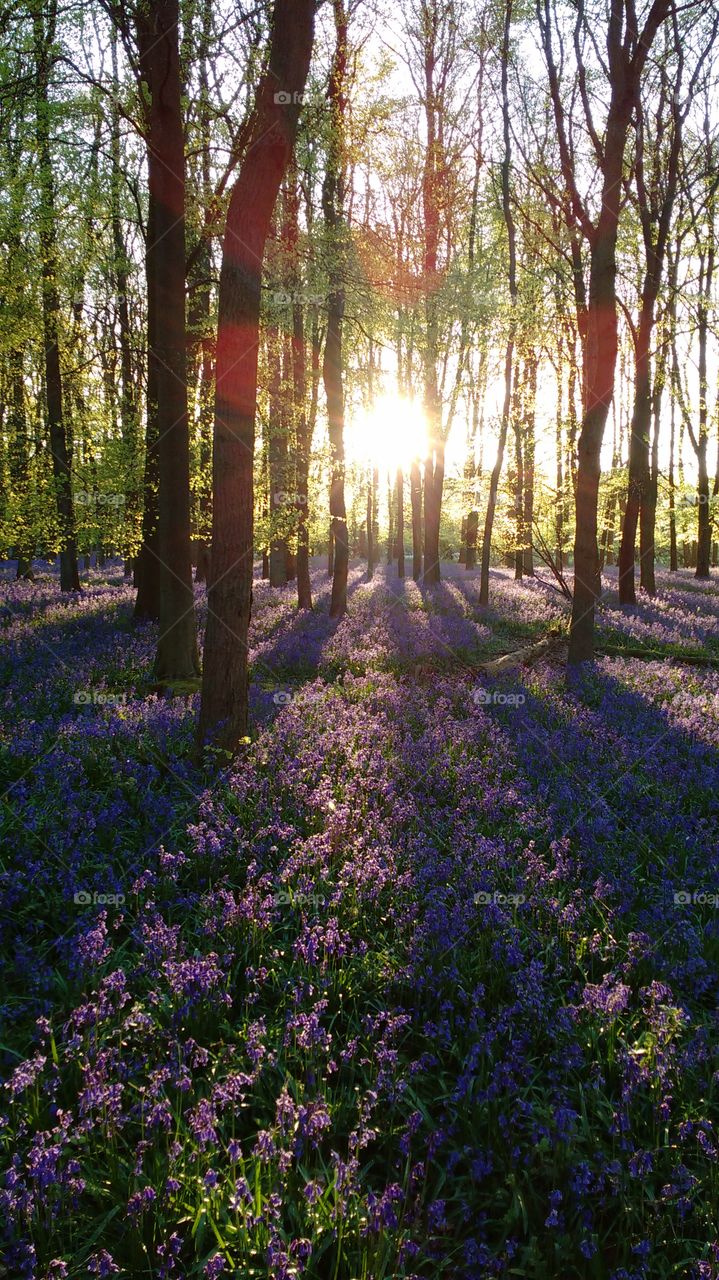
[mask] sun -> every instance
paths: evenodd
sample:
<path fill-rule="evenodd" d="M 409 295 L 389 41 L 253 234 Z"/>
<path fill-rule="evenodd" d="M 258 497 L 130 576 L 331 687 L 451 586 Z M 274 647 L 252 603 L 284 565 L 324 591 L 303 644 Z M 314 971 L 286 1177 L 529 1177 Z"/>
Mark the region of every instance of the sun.
<path fill-rule="evenodd" d="M 394 472 L 399 468 L 408 469 L 413 459 L 424 459 L 427 451 L 427 427 L 424 414 L 419 404 L 397 394 L 385 393 L 376 398 L 371 406 L 358 410 L 347 424 L 346 446 L 348 458 L 358 463 L 372 464 L 382 472 Z"/>

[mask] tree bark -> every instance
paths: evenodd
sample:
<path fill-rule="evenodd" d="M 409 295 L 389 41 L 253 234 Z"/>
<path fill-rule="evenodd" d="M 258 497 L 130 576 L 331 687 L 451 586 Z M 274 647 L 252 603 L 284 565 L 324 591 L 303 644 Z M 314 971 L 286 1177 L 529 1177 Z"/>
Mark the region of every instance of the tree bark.
<path fill-rule="evenodd" d="M 136 621 L 158 621 L 160 616 L 160 565 L 158 500 L 159 484 L 158 445 L 156 331 L 157 319 L 157 302 L 154 271 L 152 263 L 152 249 L 156 236 L 155 202 L 152 193 L 149 197 L 146 254 L 147 311 L 147 336 L 148 344 L 147 367 L 145 461 L 143 484 L 142 542 L 136 562 L 136 581 L 137 591 L 133 616 Z"/>
<path fill-rule="evenodd" d="M 314 36 L 314 0 L 274 0 L 268 69 L 258 89 L 247 151 L 231 195 L 227 217 L 220 282 L 213 471 L 213 519 L 211 576 L 208 595 L 209 607 L 199 729 L 200 743 L 213 738 L 233 752 L 247 732 L 248 688 L 248 634 L 252 597 L 253 555 L 253 472 L 262 259 L 276 198 L 294 146 L 299 114 L 299 100 L 306 82 Z"/>
<path fill-rule="evenodd" d="M 511 169 L 511 134 L 509 108 L 508 77 L 509 48 L 513 0 L 506 0 L 501 55 L 501 79 L 504 152 L 501 175 L 503 216 L 507 233 L 508 249 L 508 281 L 511 306 L 504 372 L 504 398 L 496 460 L 491 475 L 482 546 L 480 585 L 480 604 L 487 605 L 489 601 L 489 576 L 492 536 L 497 496 L 512 405 L 512 377 L 517 317 L 517 281 L 516 230 L 511 201 L 510 181 Z"/>
<path fill-rule="evenodd" d="M 149 193 L 154 204 L 153 240 L 147 246 L 157 310 L 154 328 L 154 352 L 157 400 L 158 522 L 160 573 L 160 626 L 153 674 L 161 682 L 194 678 L 199 672 L 191 562 L 189 437 L 187 394 L 187 337 L 185 291 L 185 156 L 178 38 L 179 0 L 159 0 L 150 8 L 136 11 L 140 74 L 149 95 L 146 118 Z"/>
<path fill-rule="evenodd" d="M 418 461 L 414 459 L 411 464 L 410 477 L 410 489 L 412 532 L 413 563 L 412 574 L 414 582 L 419 582 L 422 576 L 422 479 Z"/>
<path fill-rule="evenodd" d="M 345 302 L 344 279 L 344 224 L 346 79 L 347 71 L 347 19 L 344 0 L 333 0 L 336 40 L 329 83 L 330 133 L 325 176 L 322 191 L 323 212 L 331 243 L 330 285 L 327 312 L 327 327 L 323 366 L 323 377 L 327 406 L 331 462 L 330 510 L 332 541 L 334 550 L 330 618 L 339 618 L 346 612 L 349 544 L 345 497 L 344 400 L 343 373 L 343 321 Z"/>
<path fill-rule="evenodd" d="M 310 458 L 316 406 L 315 373 L 319 360 L 319 345 L 316 313 L 313 318 L 312 344 L 313 401 L 308 415 L 307 394 L 305 322 L 302 303 L 299 297 L 300 276 L 298 258 L 300 188 L 296 164 L 290 162 L 286 199 L 286 237 L 291 266 L 290 277 L 293 291 L 291 353 L 292 375 L 292 403 L 294 420 L 297 523 L 296 573 L 298 605 L 299 610 L 312 610 L 309 546 L 309 482 Z"/>
<path fill-rule="evenodd" d="M 404 475 L 401 466 L 396 472 L 396 512 L 397 524 L 396 537 L 398 578 L 402 580 L 405 576 L 404 522 Z"/>
<path fill-rule="evenodd" d="M 367 476 L 366 513 L 367 564 L 367 577 L 370 582 L 374 576 L 375 564 L 375 549 L 373 520 L 374 522 L 373 501 L 373 473 L 371 467 Z"/>
<path fill-rule="evenodd" d="M 51 106 L 49 92 L 52 63 L 51 51 L 55 36 L 57 5 L 56 0 L 36 8 L 33 18 L 34 49 L 36 64 L 36 134 L 40 196 L 38 216 L 42 287 L 43 341 L 46 403 L 60 539 L 60 584 L 62 592 L 80 591 L 71 478 L 72 447 L 64 411 L 60 348 L 61 313 L 58 282 L 59 268 L 56 221 L 55 186 L 50 143 Z"/>
<path fill-rule="evenodd" d="M 589 295 L 586 312 L 577 294 L 579 331 L 586 335 L 583 344 L 583 414 L 578 450 L 575 503 L 574 589 L 568 661 L 572 666 L 593 658 L 595 605 L 599 590 L 599 562 L 597 537 L 600 458 L 606 422 L 613 395 L 617 350 L 616 253 L 626 141 L 646 59 L 658 30 L 670 11 L 671 0 L 653 0 L 642 29 L 638 30 L 632 0 L 610 0 L 606 36 L 609 99 L 603 141 L 595 132 L 584 90 L 586 68 L 580 65 L 580 86 L 586 122 L 593 131 L 601 186 L 601 205 L 595 222 L 591 220 L 577 189 L 573 150 L 567 132 L 565 112 L 553 50 L 552 17 L 549 0 L 537 0 L 537 9 L 549 79 L 566 198 L 572 229 L 580 228 L 590 247 Z"/>

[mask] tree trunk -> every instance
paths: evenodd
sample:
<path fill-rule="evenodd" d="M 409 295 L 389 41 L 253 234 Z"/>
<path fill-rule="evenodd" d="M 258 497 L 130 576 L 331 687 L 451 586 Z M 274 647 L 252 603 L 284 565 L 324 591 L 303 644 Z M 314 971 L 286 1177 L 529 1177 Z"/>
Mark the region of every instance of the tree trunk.
<path fill-rule="evenodd" d="M 375 551 L 373 522 L 374 518 L 373 507 L 373 473 L 371 467 L 367 477 L 366 527 L 367 551 L 367 579 L 371 581 L 374 575 L 375 563 Z"/>
<path fill-rule="evenodd" d="M 160 570 L 158 498 L 159 482 L 158 447 L 156 329 L 157 317 L 157 303 L 151 247 L 156 239 L 154 197 L 150 195 L 148 206 L 146 261 L 148 355 L 147 360 L 146 428 L 143 494 L 142 542 L 135 566 L 135 575 L 137 590 L 133 616 L 136 621 L 160 620 Z"/>
<path fill-rule="evenodd" d="M 601 450 L 606 422 L 613 395 L 617 348 L 616 253 L 620 203 L 621 179 L 629 113 L 626 103 L 622 101 L 622 110 L 610 109 L 607 133 L 602 209 L 591 243 L 589 301 L 587 316 L 586 368 L 585 377 L 586 400 L 578 446 L 577 484 L 575 505 L 576 523 L 574 554 L 574 589 L 568 660 L 572 666 L 593 658 L 595 604 L 599 589 L 597 526 Z"/>
<path fill-rule="evenodd" d="M 517 411 L 514 415 L 514 467 L 517 471 L 514 475 L 514 544 L 514 580 L 521 581 L 525 565 L 525 503 L 523 503 L 523 492 L 525 492 L 525 463 L 522 456 L 522 414 Z"/>
<path fill-rule="evenodd" d="M 572 665 L 593 659 L 595 606 L 600 584 L 597 536 L 600 457 L 607 417 L 613 396 L 617 351 L 616 249 L 622 200 L 624 159 L 629 124 L 636 106 L 643 70 L 655 36 L 670 10 L 670 0 L 653 0 L 641 31 L 637 30 L 636 16 L 629 0 L 612 0 L 607 15 L 606 40 L 609 99 L 603 138 L 595 143 L 601 187 L 601 201 L 597 219 L 592 221 L 577 189 L 574 155 L 566 128 L 566 116 L 554 57 L 549 0 L 538 1 L 537 8 L 547 67 L 568 209 L 573 230 L 580 227 L 590 246 L 589 298 L 586 310 L 577 293 L 577 320 L 583 339 L 583 415 L 578 447 L 575 505 L 574 587 L 568 661 Z"/>
<path fill-rule="evenodd" d="M 21 349 L 13 347 L 9 354 L 10 394 L 10 409 L 8 415 L 8 466 L 10 482 L 15 493 L 23 499 L 27 494 L 29 479 L 29 463 L 23 353 Z M 17 558 L 16 578 L 21 580 L 31 575 L 32 548 L 29 535 L 27 515 L 23 512 L 16 535 L 15 549 Z"/>
<path fill-rule="evenodd" d="M 292 268 L 291 278 L 293 287 L 292 324 L 292 398 L 296 445 L 297 550 L 295 567 L 297 584 L 298 609 L 311 611 L 312 607 L 309 548 L 309 482 L 310 460 L 316 398 L 313 394 L 313 405 L 308 416 L 306 399 L 307 393 L 305 328 L 303 307 L 299 297 L 299 274 L 297 252 L 299 233 L 299 201 L 300 191 L 296 166 L 291 163 L 286 202 L 286 233 Z M 312 331 L 312 355 L 313 393 L 315 386 L 314 374 L 319 362 L 319 342 L 315 314 Z"/>
<path fill-rule="evenodd" d="M 670 406 L 670 448 L 668 477 L 669 489 L 669 522 L 670 544 L 670 572 L 678 572 L 678 558 L 676 516 L 675 479 L 675 435 L 676 425 L 675 398 L 672 392 Z"/>
<path fill-rule="evenodd" d="M 53 0 L 33 16 L 33 28 L 36 65 L 36 137 L 40 196 L 38 222 L 41 263 L 44 364 L 46 403 L 60 539 L 60 585 L 63 592 L 80 591 L 77 557 L 71 477 L 72 448 L 64 413 L 62 376 L 60 361 L 60 337 L 61 317 L 58 285 L 59 263 L 57 244 L 55 186 L 50 144 L 50 125 L 51 107 L 49 90 L 52 61 L 51 49 L 55 38 L 57 3 Z"/>
<path fill-rule="evenodd" d="M 133 371 L 132 344 L 128 291 L 130 265 L 122 227 L 121 206 L 122 175 L 120 141 L 120 115 L 116 103 L 119 99 L 119 86 L 117 62 L 117 35 L 113 27 L 111 39 L 113 90 L 116 97 L 111 106 L 111 220 L 114 282 L 117 312 L 121 380 L 120 395 L 120 426 L 123 445 L 125 482 L 127 487 L 125 511 L 127 546 L 134 554 L 139 520 L 140 496 L 138 478 L 138 459 L 140 443 L 140 417 L 137 386 Z"/>
<path fill-rule="evenodd" d="M 398 579 L 405 579 L 404 521 L 404 477 L 402 468 L 398 468 L 396 476 L 396 507 L 397 529 L 396 534 Z"/>
<path fill-rule="evenodd" d="M 619 599 L 621 604 L 632 604 L 636 603 L 635 580 L 635 556 L 636 534 L 640 510 L 649 488 L 649 469 L 651 405 L 650 345 L 653 322 L 655 297 L 645 291 L 636 342 L 636 370 L 634 403 L 630 434 L 628 489 L 619 558 Z"/>
<path fill-rule="evenodd" d="M 491 475 L 482 546 L 480 586 L 480 604 L 487 605 L 489 601 L 489 576 L 492 536 L 498 488 L 503 462 L 512 403 L 512 377 L 517 319 L 516 315 L 517 293 L 516 232 L 511 200 L 510 182 L 511 168 L 511 135 L 508 84 L 509 47 L 512 16 L 512 0 L 505 0 L 504 23 L 501 56 L 501 76 L 504 153 L 502 164 L 502 205 L 508 243 L 508 282 L 511 308 L 504 371 L 504 398 L 496 460 Z"/>
<path fill-rule="evenodd" d="M 568 659 L 571 665 L 593 658 L 595 604 L 599 586 L 597 523 L 601 449 L 606 421 L 613 394 L 617 349 L 616 248 L 620 178 L 627 126 L 620 130 L 615 125 L 609 136 L 607 148 L 621 146 L 620 158 L 613 178 L 617 192 L 607 196 L 605 176 L 605 196 L 599 228 L 592 243 L 587 338 L 586 404 L 578 446 L 573 605 Z M 612 137 L 615 132 L 621 134 L 621 139 Z"/>
<path fill-rule="evenodd" d="M 157 455 L 159 472 L 158 519 L 160 574 L 160 622 L 154 674 L 159 681 L 193 679 L 199 672 L 191 562 L 189 437 L 187 398 L 187 334 L 185 308 L 185 158 L 178 40 L 179 0 L 158 0 L 150 10 L 138 9 L 137 18 L 140 73 L 150 98 L 147 108 L 147 148 L 149 192 L 154 203 L 154 238 L 148 245 L 148 256 L 157 309 L 154 330 L 155 346 L 149 357 L 155 361 L 157 404 Z"/>
<path fill-rule="evenodd" d="M 330 134 L 322 197 L 323 211 L 332 246 L 323 375 L 327 405 L 331 463 L 330 511 L 334 557 L 330 617 L 339 618 L 346 612 L 349 545 L 345 498 L 344 402 L 343 371 L 343 321 L 345 301 L 344 282 L 345 251 L 344 236 L 345 134 L 347 51 L 347 21 L 344 0 L 333 0 L 336 40 L 329 82 Z"/>
<path fill-rule="evenodd" d="M 480 588 L 480 604 L 485 605 L 489 604 L 489 577 L 492 536 L 498 489 L 503 463 L 511 411 L 512 393 L 512 377 L 514 350 L 514 314 L 510 319 L 510 333 L 505 356 L 505 392 L 496 459 L 491 474 L 482 545 Z"/>
<path fill-rule="evenodd" d="M 534 570 L 532 538 L 534 518 L 534 474 L 536 441 L 535 437 L 536 423 L 536 405 L 538 362 L 535 352 L 531 352 L 528 361 L 525 410 L 524 414 L 525 430 L 523 477 L 524 486 L 523 505 L 523 537 L 524 541 L 523 560 L 523 572 L 529 576 L 534 576 Z"/>
<path fill-rule="evenodd" d="M 281 332 L 273 327 L 266 339 L 269 370 L 268 458 L 270 507 L 269 581 L 271 587 L 278 588 L 287 584 L 287 540 L 285 534 L 287 515 L 286 505 L 288 492 L 287 473 L 288 463 L 286 401 L 281 355 Z"/>
<path fill-rule="evenodd" d="M 417 460 L 413 460 L 411 464 L 410 477 L 410 488 L 412 531 L 413 564 L 412 575 L 415 582 L 419 582 L 422 576 L 422 482 L 420 468 Z"/>
<path fill-rule="evenodd" d="M 666 345 L 662 343 L 661 352 L 657 357 L 652 400 L 652 417 L 653 423 L 651 449 L 649 481 L 646 494 L 640 511 L 640 586 L 651 597 L 656 596 L 655 560 L 656 556 L 655 535 L 659 472 L 659 437 L 661 418 L 661 409 L 665 380 L 666 356 Z"/>
<path fill-rule="evenodd" d="M 707 253 L 706 269 L 700 271 L 700 293 L 698 309 L 699 318 L 698 331 L 699 355 L 699 425 L 696 451 L 698 468 L 697 493 L 698 506 L 697 515 L 697 538 L 696 579 L 710 578 L 711 541 L 710 500 L 707 451 L 708 447 L 708 378 L 707 365 L 709 322 L 709 300 L 712 288 L 714 268 L 714 243 L 712 238 Z"/>
<path fill-rule="evenodd" d="M 235 750 L 247 729 L 248 687 L 248 634 L 252 596 L 253 554 L 253 472 L 262 259 L 274 205 L 294 144 L 299 113 L 298 102 L 306 82 L 314 34 L 314 0 L 275 0 L 268 69 L 258 89 L 248 148 L 230 198 L 220 278 L 213 471 L 213 509 L 212 564 L 199 730 L 200 743 L 215 736 L 226 749 Z"/>
<path fill-rule="evenodd" d="M 555 425 L 556 471 L 555 524 L 555 536 L 556 540 L 555 559 L 559 571 L 563 572 L 564 550 L 564 475 L 562 450 L 563 446 L 562 429 L 563 425 L 562 408 L 562 390 L 563 384 L 561 376 L 562 345 L 560 340 L 559 354 L 560 370 L 558 377 L 558 390 L 557 413 Z"/>
<path fill-rule="evenodd" d="M 478 523 L 479 518 L 477 510 L 473 510 L 467 515 L 466 532 L 466 556 L 465 563 L 467 570 L 473 570 L 476 566 Z"/>

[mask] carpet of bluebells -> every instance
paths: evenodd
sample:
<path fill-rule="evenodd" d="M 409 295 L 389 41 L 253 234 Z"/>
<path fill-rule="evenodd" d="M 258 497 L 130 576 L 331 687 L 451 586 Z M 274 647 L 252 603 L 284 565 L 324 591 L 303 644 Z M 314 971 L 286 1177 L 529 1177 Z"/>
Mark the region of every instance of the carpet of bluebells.
<path fill-rule="evenodd" d="M 257 581 L 251 637 L 253 734 L 235 761 L 194 752 L 197 693 L 164 698 L 151 690 L 154 627 L 132 625 L 132 593 L 117 565 L 88 572 L 80 598 L 61 598 L 54 570 L 42 565 L 35 583 L 14 583 L 7 565 L 1 591 L 0 1038 L 0 1273 L 11 1280 L 93 1276 L 365 1280 L 508 1277 L 621 1280 L 719 1277 L 719 669 L 677 664 L 663 654 L 719 652 L 719 588 L 662 573 L 659 598 L 622 611 L 610 577 L 598 620 L 605 638 L 662 654 L 654 660 L 610 656 L 567 678 L 560 654 L 491 681 L 479 664 L 565 625 L 567 607 L 550 582 L 493 575 L 491 608 L 480 608 L 478 575 L 453 568 L 435 589 L 352 568 L 348 617 L 330 623 L 326 574 L 314 570 L 315 611 L 298 615 L 293 592 Z"/>

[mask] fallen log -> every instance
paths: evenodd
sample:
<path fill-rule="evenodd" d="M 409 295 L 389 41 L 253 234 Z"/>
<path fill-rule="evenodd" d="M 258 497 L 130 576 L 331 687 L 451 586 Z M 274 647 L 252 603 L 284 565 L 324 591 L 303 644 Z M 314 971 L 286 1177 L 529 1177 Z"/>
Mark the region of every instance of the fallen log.
<path fill-rule="evenodd" d="M 595 654 L 602 656 L 633 658 L 649 661 L 670 662 L 719 669 L 719 657 L 714 657 L 710 655 L 686 653 L 669 653 L 644 649 L 640 647 L 628 647 L 598 642 L 595 646 Z"/>
<path fill-rule="evenodd" d="M 543 657 L 567 643 L 566 631 L 562 630 L 550 634 L 539 641 L 479 665 L 478 669 L 489 675 L 496 676 L 520 666 L 530 666 Z"/>

